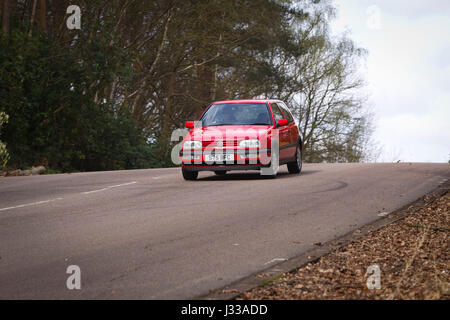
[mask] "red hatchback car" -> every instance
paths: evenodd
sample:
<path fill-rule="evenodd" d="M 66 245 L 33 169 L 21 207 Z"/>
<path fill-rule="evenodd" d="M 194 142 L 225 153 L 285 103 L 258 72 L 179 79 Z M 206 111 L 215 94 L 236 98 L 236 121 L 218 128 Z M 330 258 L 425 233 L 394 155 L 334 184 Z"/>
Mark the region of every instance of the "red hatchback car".
<path fill-rule="evenodd" d="M 302 140 L 299 134 L 299 130 L 290 111 L 282 101 L 276 100 L 230 100 L 214 102 L 207 107 L 197 122 L 187 121 L 186 127 L 191 129 L 184 139 L 180 153 L 183 177 L 187 180 L 196 180 L 199 171 L 213 171 L 218 175 L 222 175 L 231 170 L 261 170 L 262 174 L 275 176 L 279 165 L 287 164 L 290 173 L 300 173 L 302 168 Z M 275 164 L 276 169 L 269 171 Z"/>

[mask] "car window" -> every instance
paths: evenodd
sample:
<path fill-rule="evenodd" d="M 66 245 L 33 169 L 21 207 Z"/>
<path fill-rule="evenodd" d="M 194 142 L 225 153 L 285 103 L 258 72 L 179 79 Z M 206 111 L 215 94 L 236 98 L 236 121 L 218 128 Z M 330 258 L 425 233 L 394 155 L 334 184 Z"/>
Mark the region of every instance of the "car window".
<path fill-rule="evenodd" d="M 285 104 L 283 103 L 279 103 L 279 104 L 282 109 L 283 113 L 288 120 L 290 124 L 291 123 L 294 122 L 293 116 L 292 115 Z"/>
<path fill-rule="evenodd" d="M 277 121 L 284 118 L 284 117 L 281 111 L 276 103 L 271 103 L 272 110 L 276 124 L 277 122 Z"/>
<path fill-rule="evenodd" d="M 265 103 L 232 103 L 230 104 L 217 104 L 211 105 L 201 118 L 202 124 L 204 126 L 235 125 L 272 125 L 272 123 L 268 108 Z"/>

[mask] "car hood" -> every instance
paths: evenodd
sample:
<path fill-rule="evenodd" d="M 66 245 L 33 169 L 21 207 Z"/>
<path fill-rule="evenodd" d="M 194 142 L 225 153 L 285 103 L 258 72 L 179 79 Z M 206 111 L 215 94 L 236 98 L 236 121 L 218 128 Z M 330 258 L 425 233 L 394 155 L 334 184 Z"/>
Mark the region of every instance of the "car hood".
<path fill-rule="evenodd" d="M 223 126 L 216 126 L 200 127 L 192 129 L 186 137 L 186 140 L 212 141 L 216 140 L 232 140 L 253 139 L 255 138 L 260 139 L 267 136 L 270 132 L 273 126 L 267 125 L 225 125 Z"/>

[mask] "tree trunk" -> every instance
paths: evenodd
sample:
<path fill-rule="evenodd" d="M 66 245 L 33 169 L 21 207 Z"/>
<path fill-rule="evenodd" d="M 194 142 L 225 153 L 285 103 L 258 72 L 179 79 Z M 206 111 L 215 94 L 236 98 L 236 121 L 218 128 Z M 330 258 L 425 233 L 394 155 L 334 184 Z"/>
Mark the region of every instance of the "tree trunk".
<path fill-rule="evenodd" d="M 37 0 L 33 0 L 32 12 L 30 21 L 29 32 L 29 36 L 31 37 L 32 35 L 33 25 L 35 17 L 36 8 L 37 2 Z"/>
<path fill-rule="evenodd" d="M 168 93 L 167 103 L 164 112 L 163 120 L 162 135 L 163 139 L 167 139 L 168 137 L 169 123 L 170 121 L 171 107 L 172 98 L 174 93 L 174 88 L 175 84 L 176 74 L 175 72 L 172 72 L 169 82 Z"/>
<path fill-rule="evenodd" d="M 46 15 L 47 13 L 46 0 L 40 0 L 40 25 L 42 32 L 46 33 L 47 31 Z"/>
<path fill-rule="evenodd" d="M 202 85 L 201 80 L 203 76 L 203 70 L 204 66 L 202 65 L 198 65 L 196 69 L 197 76 L 196 93 L 196 97 L 198 101 L 202 101 L 201 94 L 202 96 Z M 201 113 L 201 106 L 202 105 L 198 104 L 195 109 L 196 116 L 198 119 Z"/>
<path fill-rule="evenodd" d="M 169 139 L 169 135 L 171 107 L 172 99 L 174 92 L 175 82 L 176 76 L 176 72 L 172 72 L 169 82 L 167 102 L 164 111 L 163 119 L 161 136 L 160 153 L 160 158 L 163 159 L 165 158 L 165 154 L 168 149 L 167 147 L 170 143 Z"/>
<path fill-rule="evenodd" d="M 3 4 L 3 8 L 2 27 L 3 32 L 8 33 L 9 33 L 10 27 L 10 23 L 9 19 L 10 15 L 10 0 L 4 0 Z"/>
<path fill-rule="evenodd" d="M 214 72 L 209 64 L 202 64 L 197 66 L 197 99 L 202 102 L 196 107 L 196 114 L 198 118 L 207 104 L 211 103 L 211 100 L 214 82 L 213 77 L 214 79 Z M 207 61 L 207 59 L 200 62 Z"/>

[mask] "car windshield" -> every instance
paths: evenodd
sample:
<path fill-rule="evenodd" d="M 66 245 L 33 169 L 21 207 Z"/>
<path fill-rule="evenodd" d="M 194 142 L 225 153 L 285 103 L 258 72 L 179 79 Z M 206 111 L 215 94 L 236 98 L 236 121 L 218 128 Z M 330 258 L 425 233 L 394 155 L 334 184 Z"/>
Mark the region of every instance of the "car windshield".
<path fill-rule="evenodd" d="M 233 103 L 229 104 L 217 104 L 211 105 L 201 118 L 202 126 L 238 125 L 271 125 L 272 121 L 266 104 L 260 103 Z"/>

